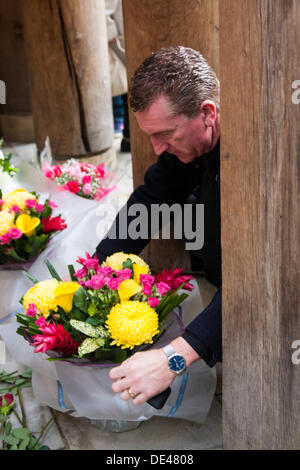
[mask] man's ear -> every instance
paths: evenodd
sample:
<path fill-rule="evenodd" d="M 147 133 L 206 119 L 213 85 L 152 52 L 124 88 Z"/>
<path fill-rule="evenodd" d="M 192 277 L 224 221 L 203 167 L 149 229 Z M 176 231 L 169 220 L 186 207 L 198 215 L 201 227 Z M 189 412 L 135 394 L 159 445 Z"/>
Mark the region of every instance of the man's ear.
<path fill-rule="evenodd" d="M 214 125 L 217 114 L 217 111 L 216 106 L 214 102 L 210 100 L 206 100 L 201 103 L 200 109 L 203 116 L 204 124 L 205 122 L 206 127 L 211 127 Z"/>

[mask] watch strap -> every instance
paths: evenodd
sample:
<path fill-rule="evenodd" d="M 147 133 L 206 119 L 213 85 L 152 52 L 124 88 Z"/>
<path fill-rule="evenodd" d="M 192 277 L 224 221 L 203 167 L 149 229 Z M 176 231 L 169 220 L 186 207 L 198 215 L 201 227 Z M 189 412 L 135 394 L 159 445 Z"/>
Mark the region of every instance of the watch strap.
<path fill-rule="evenodd" d="M 162 348 L 168 359 L 171 355 L 172 355 L 176 353 L 176 352 L 174 348 L 171 344 L 170 344 L 166 345 L 166 346 Z"/>

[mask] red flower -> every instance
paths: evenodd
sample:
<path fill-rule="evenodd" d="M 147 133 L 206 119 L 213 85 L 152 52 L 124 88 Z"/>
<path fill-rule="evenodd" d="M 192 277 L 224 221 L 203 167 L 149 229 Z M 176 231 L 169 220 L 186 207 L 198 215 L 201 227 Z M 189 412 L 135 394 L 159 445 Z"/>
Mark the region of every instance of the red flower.
<path fill-rule="evenodd" d="M 193 290 L 194 286 L 187 281 L 189 281 L 194 278 L 192 277 L 194 276 L 186 275 L 181 276 L 183 270 L 182 268 L 178 269 L 176 269 L 172 271 L 169 267 L 167 271 L 163 270 L 162 272 L 157 274 L 155 278 L 155 282 L 156 284 L 162 282 L 163 282 L 169 285 L 172 290 L 173 291 L 174 291 L 183 283 L 185 284 L 182 288 L 186 290 L 191 291 Z"/>
<path fill-rule="evenodd" d="M 76 193 L 80 191 L 80 188 L 77 181 L 67 181 L 69 182 L 65 183 L 63 187 L 69 191 L 73 193 Z"/>
<path fill-rule="evenodd" d="M 2 415 L 7 416 L 13 407 L 15 403 L 14 402 L 14 397 L 12 394 L 8 393 L 3 396 L 0 396 L 0 415 Z M 4 403 L 3 397 L 5 399 L 6 405 Z"/>
<path fill-rule="evenodd" d="M 58 216 L 53 218 L 47 217 L 49 218 L 43 218 L 41 221 L 43 229 L 43 233 L 50 233 L 56 231 L 61 231 L 68 227 L 65 221 L 65 220 Z"/>
<path fill-rule="evenodd" d="M 14 398 L 12 394 L 8 393 L 4 395 L 4 397 L 6 401 L 7 406 L 9 406 L 14 400 Z M 0 396 L 0 407 L 4 406 L 3 405 L 3 396 Z"/>
<path fill-rule="evenodd" d="M 45 324 L 44 323 L 38 325 L 43 334 L 34 335 L 33 338 L 34 339 L 33 346 L 35 346 L 34 352 L 36 353 L 40 352 L 44 353 L 49 350 L 53 350 L 61 353 L 65 355 L 70 355 L 77 354 L 79 345 L 65 329 L 62 325 L 53 323 Z"/>

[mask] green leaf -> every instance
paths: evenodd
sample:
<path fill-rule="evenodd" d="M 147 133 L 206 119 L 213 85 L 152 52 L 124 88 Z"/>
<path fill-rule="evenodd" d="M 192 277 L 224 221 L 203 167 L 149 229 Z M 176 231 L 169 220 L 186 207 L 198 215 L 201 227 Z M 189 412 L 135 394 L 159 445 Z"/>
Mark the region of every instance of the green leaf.
<path fill-rule="evenodd" d="M 128 257 L 126 261 L 122 263 L 122 269 L 128 268 L 131 269 L 132 273 L 133 271 L 133 263 L 131 259 L 129 258 Z"/>
<path fill-rule="evenodd" d="M 32 369 L 27 369 L 19 375 L 21 375 L 21 377 L 26 378 L 31 378 L 32 376 Z"/>
<path fill-rule="evenodd" d="M 70 276 L 72 281 L 77 282 L 77 278 L 74 276 L 75 270 L 73 265 L 68 265 L 68 268 Z"/>
<path fill-rule="evenodd" d="M 44 445 L 42 446 L 37 448 L 37 450 L 51 450 L 48 446 Z"/>
<path fill-rule="evenodd" d="M 30 436 L 28 436 L 22 440 L 18 447 L 18 450 L 26 450 L 29 444 L 30 440 Z"/>
<path fill-rule="evenodd" d="M 20 444 L 19 443 L 20 439 L 17 438 L 11 435 L 7 435 L 9 436 L 2 436 L 2 440 L 8 444 L 12 446 Z"/>
<path fill-rule="evenodd" d="M 103 326 L 99 326 L 95 327 L 85 322 L 79 321 L 72 319 L 70 322 L 71 326 L 82 333 L 92 338 L 101 338 L 105 339 L 110 337 L 109 333 Z"/>
<path fill-rule="evenodd" d="M 127 357 L 127 352 L 125 349 L 117 348 L 112 348 L 110 349 L 100 349 L 96 350 L 94 357 L 94 359 L 102 361 L 107 360 L 116 363 L 122 363 Z"/>
<path fill-rule="evenodd" d="M 39 281 L 28 272 L 24 270 L 23 269 L 23 274 L 30 280 L 31 280 L 33 284 L 35 284 L 39 282 Z"/>
<path fill-rule="evenodd" d="M 18 439 L 22 439 L 22 440 L 30 436 L 30 432 L 28 428 L 17 428 L 12 431 L 12 435 Z"/>
<path fill-rule="evenodd" d="M 63 281 L 62 280 L 58 274 L 53 266 L 48 259 L 45 262 L 46 265 L 50 273 L 53 278 L 59 281 Z"/>
<path fill-rule="evenodd" d="M 4 429 L 5 435 L 9 435 L 11 432 L 12 426 L 10 422 L 7 422 L 5 426 L 5 431 Z"/>
<path fill-rule="evenodd" d="M 96 313 L 97 312 L 97 308 L 96 304 L 92 303 L 90 303 L 88 310 L 88 312 L 89 316 L 93 317 Z"/>
<path fill-rule="evenodd" d="M 86 313 L 88 313 L 89 303 L 89 298 L 85 290 L 81 287 L 75 292 L 73 299 L 73 304 L 81 310 Z"/>
<path fill-rule="evenodd" d="M 103 347 L 105 343 L 105 340 L 101 338 L 88 338 L 83 341 L 83 342 L 79 347 L 78 349 L 78 353 L 81 358 L 82 356 L 90 353 L 93 352 L 101 347 Z"/>

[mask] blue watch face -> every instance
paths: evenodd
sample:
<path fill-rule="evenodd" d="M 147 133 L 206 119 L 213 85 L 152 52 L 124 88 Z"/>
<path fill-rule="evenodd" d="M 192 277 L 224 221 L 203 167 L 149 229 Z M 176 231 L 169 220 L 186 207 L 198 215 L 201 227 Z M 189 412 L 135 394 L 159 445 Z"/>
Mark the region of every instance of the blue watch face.
<path fill-rule="evenodd" d="M 173 371 L 178 373 L 185 369 L 186 364 L 184 358 L 180 355 L 174 355 L 173 357 L 169 358 L 169 368 Z"/>

